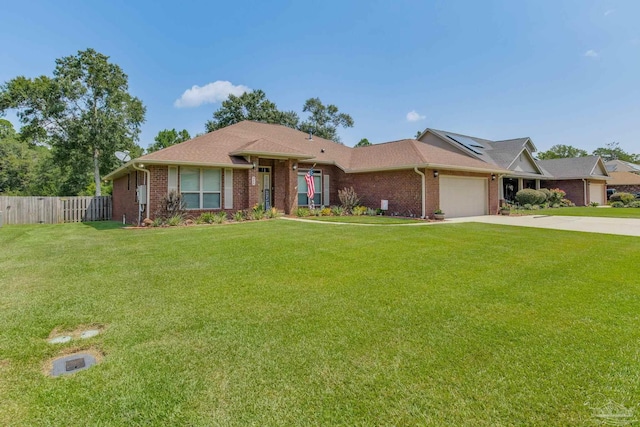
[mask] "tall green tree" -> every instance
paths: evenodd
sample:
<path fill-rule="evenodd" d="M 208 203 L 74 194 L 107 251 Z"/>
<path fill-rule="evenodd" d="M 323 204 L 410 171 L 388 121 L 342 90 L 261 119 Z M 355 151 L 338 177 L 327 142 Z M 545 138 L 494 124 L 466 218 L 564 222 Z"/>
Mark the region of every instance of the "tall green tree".
<path fill-rule="evenodd" d="M 605 147 L 600 147 L 593 151 L 593 155 L 597 155 L 601 157 L 604 161 L 616 160 L 620 160 L 629 162 L 634 163 L 640 163 L 640 154 L 635 154 L 629 153 L 625 151 L 620 147 L 618 142 L 612 142 L 605 145 Z"/>
<path fill-rule="evenodd" d="M 175 128 L 170 130 L 166 129 L 159 131 L 159 132 L 154 139 L 156 141 L 147 148 L 147 153 L 151 153 L 185 141 L 191 139 L 189 132 L 185 129 L 177 132 Z"/>
<path fill-rule="evenodd" d="M 370 141 L 366 138 L 362 138 L 354 147 L 361 147 L 368 146 L 372 145 Z"/>
<path fill-rule="evenodd" d="M 583 157 L 588 155 L 587 151 L 568 145 L 559 144 L 552 146 L 549 150 L 542 152 L 538 152 L 537 157 L 541 160 L 546 160 L 562 158 L 568 158 Z"/>
<path fill-rule="evenodd" d="M 338 107 L 332 104 L 324 105 L 319 98 L 310 98 L 305 103 L 303 107 L 303 112 L 311 113 L 308 119 L 300 123 L 299 129 L 305 132 L 311 133 L 320 137 L 337 142 L 341 142 L 337 131 L 337 127 L 353 127 L 354 121 L 351 116 L 345 113 L 340 113 Z"/>
<path fill-rule="evenodd" d="M 41 188 L 41 184 L 46 182 L 45 177 L 54 178 L 48 182 L 48 186 L 55 185 L 58 180 L 56 174 L 57 168 L 51 164 L 49 170 L 43 170 L 43 165 L 52 159 L 50 150 L 43 146 L 34 145 L 24 140 L 20 134 L 16 132 L 12 124 L 8 120 L 0 119 L 0 194 L 25 196 L 32 195 L 57 195 L 56 188 Z"/>
<path fill-rule="evenodd" d="M 93 175 L 96 196 L 101 195 L 100 177 L 115 167 L 117 163 L 113 153 L 118 150 L 140 150 L 136 143 L 145 114 L 145 108 L 139 99 L 130 95 L 128 91 L 128 77 L 118 65 L 110 63 L 108 57 L 90 48 L 75 55 L 57 59 L 53 77 L 42 76 L 32 79 L 21 76 L 6 82 L 0 89 L 0 112 L 15 108 L 23 126 L 21 132 L 35 141 L 51 145 L 55 162 L 65 171 L 65 190 L 72 194 L 79 194 L 88 184 L 87 177 Z"/>
<path fill-rule="evenodd" d="M 246 92 L 239 96 L 230 94 L 227 100 L 223 101 L 221 107 L 213 113 L 213 119 L 206 122 L 205 126 L 207 133 L 245 120 L 249 120 L 282 125 L 293 128 L 298 127 L 298 115 L 292 111 L 280 111 L 275 104 L 266 98 L 266 94 L 261 90 L 254 90 L 250 92 Z"/>

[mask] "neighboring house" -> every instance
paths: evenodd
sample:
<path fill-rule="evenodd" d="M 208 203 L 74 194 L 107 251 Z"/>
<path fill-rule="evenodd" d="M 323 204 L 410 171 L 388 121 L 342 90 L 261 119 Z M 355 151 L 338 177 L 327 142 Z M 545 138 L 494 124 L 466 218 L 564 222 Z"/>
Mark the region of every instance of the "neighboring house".
<path fill-rule="evenodd" d="M 618 192 L 625 192 L 635 194 L 640 192 L 640 174 L 629 172 L 610 172 L 611 179 L 607 183 L 607 189 L 614 189 Z"/>
<path fill-rule="evenodd" d="M 591 167 L 581 161 L 572 164 L 577 173 L 560 179 L 533 157 L 535 147 L 529 138 L 500 141 L 491 141 L 427 128 L 417 140 L 408 139 L 354 148 L 348 147 L 283 126 L 244 121 L 130 161 L 104 178 L 113 181 L 113 217 L 133 224 L 144 218 L 154 218 L 163 198 L 172 190 L 180 191 L 191 214 L 196 215 L 204 211 L 219 210 L 230 212 L 249 209 L 260 203 L 267 208 L 274 207 L 288 214 L 293 213 L 297 207 L 309 205 L 305 175 L 313 166 L 315 193 L 313 201 L 316 206 L 339 205 L 338 190 L 353 186 L 363 205 L 374 208 L 388 206 L 388 214 L 431 218 L 435 210 L 442 209 L 448 217 L 497 214 L 501 199 L 512 200 L 521 188 L 561 187 L 575 204 L 586 204 L 594 189 L 608 177 L 600 158 L 594 158 Z M 572 194 L 578 182 L 586 192 Z"/>
<path fill-rule="evenodd" d="M 499 199 L 514 202 L 516 193 L 522 189 L 559 188 L 566 192 L 566 198 L 578 205 L 587 205 L 592 202 L 606 204 L 606 181 L 609 177 L 605 166 L 601 159 L 597 156 L 548 160 L 543 161 L 535 159 L 534 154 L 537 149 L 529 137 L 495 141 L 427 128 L 418 139 L 424 142 L 429 143 L 437 138 L 457 146 L 469 155 L 508 170 L 508 172 L 499 176 Z"/>
<path fill-rule="evenodd" d="M 612 160 L 605 162 L 605 164 L 608 172 L 629 172 L 637 174 L 640 174 L 640 165 L 633 163 L 620 160 Z"/>
<path fill-rule="evenodd" d="M 607 183 L 607 189 L 614 189 L 618 192 L 626 192 L 634 194 L 640 193 L 640 165 L 628 162 L 617 160 L 605 162 L 605 164 L 611 178 Z"/>

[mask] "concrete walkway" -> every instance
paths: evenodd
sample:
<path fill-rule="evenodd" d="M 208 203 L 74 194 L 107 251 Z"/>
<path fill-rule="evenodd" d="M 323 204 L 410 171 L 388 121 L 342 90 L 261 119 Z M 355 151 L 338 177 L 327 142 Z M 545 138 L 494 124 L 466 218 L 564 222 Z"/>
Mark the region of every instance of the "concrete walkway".
<path fill-rule="evenodd" d="M 504 225 L 540 228 L 574 231 L 597 233 L 632 236 L 640 236 L 640 219 L 624 218 L 589 217 L 567 216 L 547 216 L 541 215 L 519 216 L 509 216 L 494 215 L 490 216 L 482 216 L 459 218 L 455 218 L 447 220 L 443 223 L 454 223 L 475 222 Z"/>

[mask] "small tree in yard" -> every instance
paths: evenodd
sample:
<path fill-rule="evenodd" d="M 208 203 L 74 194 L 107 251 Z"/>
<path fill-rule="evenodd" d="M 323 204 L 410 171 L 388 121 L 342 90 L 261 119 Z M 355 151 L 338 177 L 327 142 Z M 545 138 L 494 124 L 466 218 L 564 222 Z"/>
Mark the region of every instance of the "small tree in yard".
<path fill-rule="evenodd" d="M 353 187 L 348 188 L 344 188 L 343 190 L 338 190 L 338 196 L 342 206 L 344 210 L 348 213 L 352 213 L 354 207 L 358 206 L 360 200 L 359 199 Z"/>

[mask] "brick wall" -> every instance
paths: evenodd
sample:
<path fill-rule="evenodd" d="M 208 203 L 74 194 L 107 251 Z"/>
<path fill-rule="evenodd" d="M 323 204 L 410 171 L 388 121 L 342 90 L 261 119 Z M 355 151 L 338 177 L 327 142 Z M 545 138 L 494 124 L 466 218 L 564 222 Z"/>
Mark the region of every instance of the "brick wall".
<path fill-rule="evenodd" d="M 249 190 L 248 183 L 249 179 L 248 174 L 248 170 L 244 169 L 233 169 L 233 209 L 234 211 L 246 209 L 249 207 Z"/>
<path fill-rule="evenodd" d="M 132 171 L 127 174 L 113 181 L 113 190 L 112 197 L 113 203 L 112 218 L 116 221 L 122 221 L 124 215 L 126 224 L 137 224 L 138 220 L 138 204 L 136 196 L 136 182 L 141 185 L 143 181 L 142 172 Z"/>
<path fill-rule="evenodd" d="M 136 198 L 136 186 L 144 184 L 145 174 L 139 171 L 132 171 L 128 174 L 113 181 L 113 219 L 120 221 L 123 214 L 126 215 L 126 223 L 138 225 L 138 202 Z M 150 172 L 150 184 L 148 188 L 150 200 L 149 216 L 152 220 L 157 216 L 162 200 L 168 193 L 168 166 L 150 165 L 148 168 Z M 248 183 L 250 178 L 247 170 L 233 169 L 233 209 L 226 209 L 227 213 L 231 214 L 238 210 L 246 209 L 252 206 L 248 204 L 249 196 L 249 188 Z M 221 172 L 221 206 L 224 206 L 224 168 Z M 189 217 L 195 217 L 208 210 L 189 210 L 187 213 Z M 146 215 L 144 211 L 141 216 L 143 220 Z"/>
<path fill-rule="evenodd" d="M 168 166 L 151 165 L 147 168 L 150 172 L 150 184 L 149 188 L 150 194 L 149 218 L 154 219 L 161 205 L 161 201 L 168 193 Z"/>
<path fill-rule="evenodd" d="M 584 193 L 584 182 L 580 179 L 576 180 L 547 180 L 549 181 L 542 180 L 540 183 L 541 188 L 553 189 L 558 188 L 566 192 L 565 198 L 571 201 L 577 206 L 585 206 L 586 204 Z"/>
<path fill-rule="evenodd" d="M 380 207 L 380 201 L 384 199 L 389 201 L 389 214 L 420 216 L 422 211 L 421 202 L 421 176 L 412 170 L 389 171 L 370 173 L 346 174 L 335 165 L 316 166 L 315 170 L 330 177 L 330 205 L 339 205 L 338 190 L 348 187 L 353 187 L 364 205 L 375 209 Z M 295 161 L 262 159 L 259 166 L 270 166 L 272 171 L 273 205 L 288 214 L 292 213 L 297 207 L 297 184 L 298 170 L 308 169 L 312 164 L 300 163 L 297 170 L 292 169 Z M 233 178 L 233 190 L 234 194 L 233 209 L 227 210 L 228 213 L 253 207 L 259 201 L 258 168 L 248 170 L 234 169 Z M 138 206 L 135 196 L 135 172 L 131 172 L 129 186 L 127 191 L 127 175 L 114 181 L 114 218 L 121 218 L 122 214 L 126 214 L 128 223 L 137 223 Z M 149 166 L 150 174 L 150 217 L 153 219 L 168 188 L 168 166 Z M 426 191 L 426 214 L 431 217 L 434 211 L 439 208 L 439 179 L 433 177 L 433 170 L 421 170 L 425 173 Z M 490 174 L 484 174 L 439 170 L 440 175 L 449 175 L 479 177 L 486 177 L 489 182 L 489 214 L 496 214 L 498 207 L 498 180 L 491 181 Z M 195 217 L 204 210 L 190 210 L 188 215 Z M 142 172 L 138 172 L 138 184 L 142 184 L 144 179 Z M 222 173 L 222 188 L 224 189 L 224 173 Z M 220 202 L 224 205 L 224 190 Z M 255 186 L 252 180 L 255 176 Z M 257 158 L 250 159 L 257 162 Z"/>
<path fill-rule="evenodd" d="M 410 215 L 419 217 L 422 211 L 421 202 L 421 177 L 413 170 L 388 171 L 384 172 L 350 174 L 346 174 L 340 169 L 334 166 L 324 166 L 316 166 L 315 170 L 330 175 L 331 190 L 330 199 L 332 205 L 339 205 L 338 191 L 346 187 L 353 187 L 360 198 L 363 205 L 373 208 L 379 208 L 381 199 L 389 200 L 389 214 Z M 439 170 L 442 175 L 481 177 L 488 179 L 488 205 L 490 214 L 497 214 L 499 206 L 499 179 L 491 180 L 491 174 Z M 426 215 L 432 217 L 435 210 L 439 208 L 439 179 L 433 176 L 434 170 L 428 169 L 420 169 L 425 175 Z M 300 169 L 310 168 L 311 164 L 299 164 Z"/>

